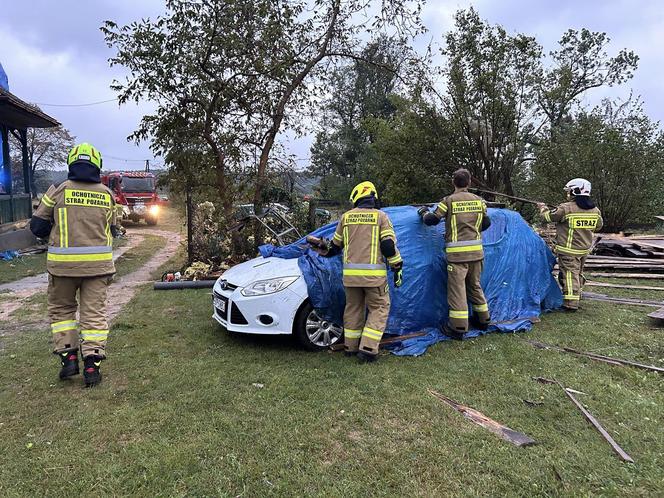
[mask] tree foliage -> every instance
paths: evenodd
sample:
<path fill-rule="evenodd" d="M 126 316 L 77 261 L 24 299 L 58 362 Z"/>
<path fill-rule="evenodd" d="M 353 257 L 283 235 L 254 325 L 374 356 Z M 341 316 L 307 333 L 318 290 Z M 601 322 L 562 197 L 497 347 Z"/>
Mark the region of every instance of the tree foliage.
<path fill-rule="evenodd" d="M 539 147 L 531 181 L 527 184 L 532 194 L 551 202 L 560 202 L 562 197 L 562 187 L 570 178 L 583 177 L 591 181 L 593 188 L 593 196 L 603 213 L 606 231 L 618 231 L 623 229 L 631 222 L 652 223 L 653 215 L 661 213 L 664 205 L 661 195 L 664 184 L 664 135 L 652 121 L 645 115 L 639 102 L 630 101 L 617 105 L 608 101 L 588 112 L 581 112 L 558 127 L 554 137 Z"/>
<path fill-rule="evenodd" d="M 49 128 L 27 128 L 27 159 L 32 181 L 31 190 L 34 194 L 38 191 L 37 184 L 41 173 L 53 169 L 66 167 L 68 154 L 75 144 L 75 138 L 68 129 L 61 126 Z M 10 134 L 12 156 L 13 174 L 15 178 L 22 178 L 22 145 L 14 136 Z"/>

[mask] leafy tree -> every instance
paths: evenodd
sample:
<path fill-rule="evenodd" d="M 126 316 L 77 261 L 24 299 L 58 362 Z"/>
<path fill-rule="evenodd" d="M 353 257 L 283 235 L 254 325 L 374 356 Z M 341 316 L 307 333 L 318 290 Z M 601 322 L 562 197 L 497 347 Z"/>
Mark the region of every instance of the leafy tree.
<path fill-rule="evenodd" d="M 27 133 L 27 157 L 31 175 L 31 190 L 34 196 L 38 191 L 37 184 L 41 173 L 60 167 L 66 167 L 68 154 L 75 144 L 75 138 L 68 129 L 60 126 L 51 128 L 28 128 Z M 22 179 L 22 148 L 20 143 L 14 136 L 10 135 L 12 156 L 11 160 L 13 167 L 13 177 Z"/>
<path fill-rule="evenodd" d="M 375 179 L 384 203 L 389 204 L 404 204 L 434 202 L 451 190 L 451 175 L 456 167 L 452 154 L 454 137 L 450 123 L 436 108 L 417 97 L 407 98 L 393 96 L 392 101 L 397 111 L 390 117 L 369 119 L 366 124 L 374 138 L 371 148 L 373 155 L 368 170 L 370 178 Z"/>
<path fill-rule="evenodd" d="M 591 181 L 593 188 L 593 197 L 603 213 L 606 231 L 620 231 L 630 223 L 640 222 L 647 223 L 652 222 L 652 216 L 661 212 L 664 207 L 661 194 L 664 183 L 664 133 L 644 113 L 640 103 L 630 100 L 618 106 L 607 101 L 589 112 L 582 112 L 560 124 L 554 138 L 542 144 L 538 149 L 529 186 L 530 194 L 552 202 L 560 202 L 562 198 L 562 188 L 571 178 L 584 177 Z"/>
<path fill-rule="evenodd" d="M 365 121 L 375 118 L 387 118 L 395 113 L 396 109 L 390 97 L 400 85 L 409 67 L 402 67 L 412 60 L 411 50 L 399 39 L 382 36 L 368 44 L 361 52 L 361 57 L 337 69 L 330 78 L 331 98 L 324 103 L 320 126 L 311 149 L 311 164 L 308 172 L 322 177 L 321 188 L 326 197 L 345 201 L 351 188 L 362 176 L 367 174 L 367 165 L 371 158 L 371 144 L 374 139 L 371 129 L 365 125 Z"/>
<path fill-rule="evenodd" d="M 557 50 L 550 52 L 550 62 L 545 59 L 541 47 L 534 37 L 521 34 L 510 35 L 500 26 L 493 26 L 482 20 L 473 8 L 456 12 L 455 29 L 446 35 L 444 53 L 447 58 L 443 71 L 447 78 L 447 94 L 439 95 L 460 139 L 458 145 L 459 157 L 469 168 L 478 182 L 494 189 L 503 189 L 509 194 L 513 193 L 515 184 L 534 158 L 533 147 L 555 130 L 575 107 L 584 93 L 593 88 L 618 84 L 630 79 L 639 59 L 631 52 L 622 49 L 615 57 L 610 57 L 605 50 L 609 40 L 605 33 L 569 30 L 562 36 Z"/>
<path fill-rule="evenodd" d="M 124 83 L 116 83 L 114 87 L 120 94 L 120 103 L 144 98 L 158 103 L 155 113 L 144 117 L 133 139 L 151 139 L 154 150 L 159 154 L 177 148 L 182 136 L 188 142 L 202 143 L 209 148 L 215 172 L 218 193 L 227 215 L 231 213 L 235 187 L 230 177 L 233 169 L 248 161 L 254 151 L 258 152 L 253 193 L 254 202 L 258 208 L 262 201 L 270 156 L 279 133 L 285 129 L 301 130 L 303 113 L 320 93 L 327 66 L 320 63 L 346 57 L 359 58 L 360 36 L 367 27 L 377 32 L 387 26 L 395 26 L 402 34 L 419 32 L 419 1 L 389 0 L 374 3 L 364 0 L 239 0 L 231 2 L 168 0 L 168 13 L 154 21 L 147 19 L 121 27 L 108 20 L 102 28 L 109 46 L 117 48 L 117 55 L 109 62 L 127 67 L 131 73 Z"/>

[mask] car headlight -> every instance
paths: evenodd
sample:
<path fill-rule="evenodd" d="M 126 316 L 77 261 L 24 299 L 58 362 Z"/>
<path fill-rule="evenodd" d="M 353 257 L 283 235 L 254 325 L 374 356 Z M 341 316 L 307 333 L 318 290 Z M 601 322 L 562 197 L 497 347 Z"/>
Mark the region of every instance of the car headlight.
<path fill-rule="evenodd" d="M 257 281 L 252 283 L 240 291 L 243 296 L 254 296 L 270 294 L 278 292 L 286 288 L 298 279 L 300 276 L 290 276 L 288 277 L 283 277 L 266 280 Z"/>
<path fill-rule="evenodd" d="M 159 212 L 159 206 L 155 205 L 152 205 L 149 209 L 150 214 L 153 215 L 157 215 Z"/>

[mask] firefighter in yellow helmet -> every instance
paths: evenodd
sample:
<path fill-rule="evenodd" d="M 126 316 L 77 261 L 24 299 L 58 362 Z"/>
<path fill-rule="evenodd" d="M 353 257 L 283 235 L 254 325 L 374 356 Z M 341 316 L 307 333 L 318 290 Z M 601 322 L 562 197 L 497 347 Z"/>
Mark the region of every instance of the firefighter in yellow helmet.
<path fill-rule="evenodd" d="M 105 350 L 108 333 L 106 311 L 107 287 L 115 270 L 112 255 L 112 242 L 118 231 L 115 225 L 115 205 L 112 193 L 101 181 L 102 157 L 98 150 L 87 142 L 73 147 L 68 156 L 68 179 L 59 185 L 50 187 L 44 195 L 31 220 L 30 228 L 37 237 L 48 238 L 47 269 L 49 274 L 48 297 L 48 307 L 54 351 L 61 359 L 60 379 L 66 379 L 79 373 L 78 349 L 84 360 L 84 381 L 87 388 L 101 383 L 100 363 L 106 357 Z M 77 321 L 77 309 L 80 315 Z"/>
<path fill-rule="evenodd" d="M 546 222 L 556 222 L 556 240 L 555 251 L 558 257 L 559 273 L 559 281 L 563 289 L 563 308 L 567 311 L 577 311 L 583 285 L 583 269 L 585 261 L 593 242 L 593 233 L 601 229 L 603 225 L 602 214 L 590 197 L 591 189 L 591 184 L 588 180 L 581 178 L 575 178 L 567 183 L 564 188 L 568 201 L 551 210 L 543 202 L 538 205 L 541 214 Z"/>
<path fill-rule="evenodd" d="M 395 287 L 401 287 L 403 262 L 397 247 L 395 231 L 387 214 L 379 209 L 377 192 L 373 183 L 366 181 L 357 185 L 351 192 L 350 199 L 354 207 L 342 215 L 330 244 L 324 243 L 323 255 L 330 256 L 343 252 L 343 279 L 346 295 L 346 303 L 344 318 L 345 351 L 348 356 L 356 354 L 361 360 L 369 362 L 376 360 L 380 342 L 386 326 L 390 307 L 389 287 L 387 281 L 387 263 L 394 273 Z"/>
<path fill-rule="evenodd" d="M 468 329 L 469 316 L 468 299 L 472 303 L 474 325 L 483 330 L 487 330 L 490 320 L 490 315 L 488 305 L 480 283 L 484 259 L 481 232 L 487 229 L 490 225 L 486 204 L 483 199 L 469 192 L 471 176 L 467 169 L 459 169 L 453 175 L 454 192 L 442 200 L 431 213 L 428 208 L 423 207 L 418 210 L 423 222 L 428 226 L 437 225 L 444 217 L 446 221 L 445 240 L 448 278 L 447 285 L 447 292 L 449 311 L 449 319 L 443 327 L 444 334 L 453 339 L 461 340 Z"/>

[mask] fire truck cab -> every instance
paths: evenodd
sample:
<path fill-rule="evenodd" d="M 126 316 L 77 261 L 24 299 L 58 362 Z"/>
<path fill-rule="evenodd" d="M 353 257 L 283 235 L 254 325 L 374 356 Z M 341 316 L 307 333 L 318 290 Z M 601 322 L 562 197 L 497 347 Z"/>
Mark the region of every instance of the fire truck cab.
<path fill-rule="evenodd" d="M 122 218 L 137 222 L 144 219 L 148 225 L 157 225 L 160 212 L 160 200 L 156 191 L 156 179 L 153 173 L 134 171 L 124 171 L 122 172 L 111 172 L 102 176 L 102 182 L 110 188 L 114 194 L 116 203 L 122 207 Z"/>

